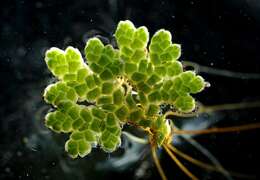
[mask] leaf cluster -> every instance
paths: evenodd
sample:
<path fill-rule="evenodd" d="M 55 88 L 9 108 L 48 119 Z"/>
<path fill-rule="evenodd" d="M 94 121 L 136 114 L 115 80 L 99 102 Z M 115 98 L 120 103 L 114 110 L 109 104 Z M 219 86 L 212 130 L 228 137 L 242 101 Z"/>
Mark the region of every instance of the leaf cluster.
<path fill-rule="evenodd" d="M 151 39 L 148 48 L 149 34 L 147 28 L 144 26 L 137 28 L 128 20 L 126 21 L 120 21 L 115 33 L 118 49 L 115 48 L 110 45 L 105 45 L 97 38 L 93 38 L 89 39 L 84 50 L 86 61 L 85 63 L 79 50 L 69 46 L 65 51 L 55 48 L 51 48 L 46 53 L 45 61 L 49 69 L 58 80 L 56 83 L 50 85 L 45 89 L 44 96 L 45 101 L 55 107 L 55 111 L 51 112 L 46 115 L 46 126 L 58 133 L 70 133 L 70 137 L 65 144 L 65 149 L 74 159 L 78 156 L 83 157 L 90 153 L 92 148 L 98 145 L 106 152 L 114 152 L 121 142 L 120 135 L 121 137 L 122 126 L 126 123 L 135 125 L 140 127 L 153 129 L 154 133 L 154 138 L 157 144 L 161 145 L 170 132 L 169 125 L 162 114 L 160 114 L 160 105 L 165 103 L 172 105 L 181 112 L 191 112 L 195 107 L 195 99 L 189 94 L 194 94 L 203 90 L 205 83 L 202 77 L 197 75 L 191 71 L 183 71 L 182 63 L 178 60 L 181 54 L 181 45 L 172 43 L 172 38 L 170 32 L 163 29 L 156 32 Z"/>

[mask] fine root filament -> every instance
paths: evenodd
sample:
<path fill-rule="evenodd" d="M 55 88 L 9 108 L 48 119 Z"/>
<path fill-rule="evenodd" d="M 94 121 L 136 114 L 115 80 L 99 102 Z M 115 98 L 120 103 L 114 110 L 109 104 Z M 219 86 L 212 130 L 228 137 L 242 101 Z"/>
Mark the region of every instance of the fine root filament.
<path fill-rule="evenodd" d="M 151 146 L 152 156 L 157 169 L 162 179 L 163 180 L 167 180 L 167 178 L 161 166 L 158 158 L 156 152 L 156 146 L 153 146 L 151 143 Z"/>
<path fill-rule="evenodd" d="M 197 103 L 196 107 L 197 107 L 195 111 L 189 113 L 185 113 L 177 111 L 169 111 L 165 113 L 165 117 L 171 116 L 182 117 L 195 117 L 200 115 L 201 114 L 206 113 L 210 113 L 218 111 L 234 110 L 245 109 L 260 107 L 260 101 L 256 101 L 254 102 L 246 102 L 236 103 L 224 104 L 208 106 L 204 105 L 200 103 Z"/>
<path fill-rule="evenodd" d="M 236 72 L 228 70 L 220 69 L 206 66 L 200 65 L 194 62 L 187 61 L 183 61 L 184 66 L 189 66 L 193 67 L 194 71 L 197 73 L 203 72 L 206 73 L 221 76 L 234 78 L 243 79 L 260 79 L 260 74 L 258 73 L 246 73 Z"/>
<path fill-rule="evenodd" d="M 255 178 L 255 176 L 249 175 L 244 174 L 232 171 L 228 171 L 223 168 L 224 167 L 219 166 L 215 166 L 201 161 L 194 158 L 189 155 L 188 155 L 177 149 L 177 148 L 170 144 L 168 144 L 168 148 L 173 152 L 175 153 L 184 159 L 190 162 L 199 167 L 203 168 L 207 170 L 219 172 L 223 174 L 229 174 L 233 176 L 233 177 L 244 178 L 251 179 Z"/>
<path fill-rule="evenodd" d="M 171 158 L 185 174 L 193 180 L 198 180 L 198 178 L 187 169 L 177 158 L 173 153 L 169 150 L 168 145 L 163 145 L 164 148 L 168 154 Z"/>
<path fill-rule="evenodd" d="M 223 104 L 219 105 L 207 106 L 201 105 L 198 111 L 199 114 L 204 113 L 216 112 L 217 111 L 230 110 L 247 109 L 249 108 L 260 107 L 260 101 L 256 101 L 254 102 L 245 102 L 237 103 Z"/>
<path fill-rule="evenodd" d="M 204 134 L 219 133 L 236 132 L 241 131 L 245 131 L 249 130 L 256 129 L 260 128 L 260 123 L 252 123 L 252 124 L 236 126 L 229 127 L 217 128 L 212 128 L 200 130 L 184 130 L 174 129 L 174 133 L 177 134 L 185 134 L 200 135 Z"/>
<path fill-rule="evenodd" d="M 216 171 L 220 171 L 222 172 L 226 170 L 221 169 L 223 168 L 212 166 L 214 165 L 211 165 L 196 159 L 184 153 L 176 148 L 170 144 L 167 145 L 170 150 L 178 155 L 184 159 L 198 166 L 208 170 Z"/>

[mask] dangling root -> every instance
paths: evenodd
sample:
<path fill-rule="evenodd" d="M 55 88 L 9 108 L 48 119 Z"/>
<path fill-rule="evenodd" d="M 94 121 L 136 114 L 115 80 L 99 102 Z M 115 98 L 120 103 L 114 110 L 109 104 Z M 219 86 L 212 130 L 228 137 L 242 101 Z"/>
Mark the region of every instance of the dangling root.
<path fill-rule="evenodd" d="M 188 155 L 177 149 L 177 148 L 170 144 L 167 145 L 167 146 L 170 150 L 183 158 L 188 161 L 198 166 L 207 170 L 219 172 L 223 174 L 229 174 L 235 177 L 241 178 L 245 178 L 252 179 L 256 177 L 239 173 L 231 171 L 228 171 L 223 168 L 224 167 L 218 166 L 214 166 L 210 164 L 203 162 L 192 157 Z"/>
<path fill-rule="evenodd" d="M 148 140 L 141 138 L 138 137 L 133 135 L 132 134 L 125 131 L 122 131 L 123 136 L 124 135 L 131 140 L 137 143 L 142 144 L 148 144 L 149 143 Z"/>
<path fill-rule="evenodd" d="M 198 178 L 187 169 L 177 158 L 169 149 L 166 145 L 163 145 L 164 148 L 168 154 L 175 162 L 184 173 L 193 180 L 198 180 Z"/>
<path fill-rule="evenodd" d="M 167 146 L 170 150 L 183 158 L 188 161 L 192 163 L 205 169 L 215 171 L 219 171 L 223 172 L 223 168 L 216 167 L 211 165 L 198 160 L 193 158 L 190 156 L 182 152 L 170 144 L 167 145 Z"/>
<path fill-rule="evenodd" d="M 204 113 L 208 113 L 217 111 L 230 110 L 247 109 L 249 108 L 260 107 L 260 101 L 256 101 L 254 102 L 245 102 L 237 103 L 223 104 L 219 105 L 207 106 L 201 105 L 198 111 L 199 114 Z"/>
<path fill-rule="evenodd" d="M 256 101 L 254 102 L 248 102 L 234 103 L 217 105 L 207 106 L 200 104 L 202 103 L 197 103 L 197 108 L 194 112 L 186 113 L 175 111 L 169 111 L 165 113 L 165 117 L 171 116 L 184 117 L 193 117 L 198 116 L 203 113 L 210 113 L 218 111 L 231 110 L 246 109 L 251 108 L 260 107 L 260 101 Z"/>
<path fill-rule="evenodd" d="M 153 146 L 151 143 L 152 156 L 155 163 L 157 169 L 162 179 L 163 180 L 167 180 L 167 178 L 161 166 L 158 158 L 156 152 L 156 146 Z"/>
<path fill-rule="evenodd" d="M 193 67 L 194 71 L 198 73 L 202 72 L 215 75 L 228 77 L 242 79 L 260 79 L 260 74 L 256 73 L 245 73 L 237 72 L 226 70 L 214 68 L 206 66 L 203 66 L 193 62 L 187 61 L 183 61 L 181 62 L 185 65 L 183 66 L 189 66 Z"/>
<path fill-rule="evenodd" d="M 214 165 L 215 167 L 219 167 L 224 170 L 228 173 L 223 174 L 227 180 L 233 180 L 233 179 L 228 171 L 226 171 L 224 168 L 215 156 L 207 149 L 191 137 L 186 135 L 181 135 L 181 137 L 189 143 L 196 149 L 206 157 L 209 159 L 213 166 Z"/>
<path fill-rule="evenodd" d="M 186 134 L 199 135 L 203 134 L 218 133 L 236 132 L 241 131 L 245 131 L 249 130 L 256 129 L 260 128 L 260 123 L 252 123 L 252 124 L 236 126 L 231 127 L 217 128 L 213 128 L 198 130 L 184 130 L 174 129 L 174 133 L 177 134 Z"/>

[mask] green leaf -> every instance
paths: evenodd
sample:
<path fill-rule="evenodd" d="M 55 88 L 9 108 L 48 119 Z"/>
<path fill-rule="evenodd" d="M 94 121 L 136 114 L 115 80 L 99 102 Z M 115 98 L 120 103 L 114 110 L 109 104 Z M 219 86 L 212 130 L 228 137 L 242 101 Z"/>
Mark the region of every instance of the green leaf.
<path fill-rule="evenodd" d="M 113 78 L 113 74 L 112 73 L 109 69 L 106 69 L 100 74 L 100 78 L 103 80 L 109 80 Z"/>
<path fill-rule="evenodd" d="M 98 87 L 92 90 L 87 93 L 87 98 L 89 101 L 93 101 L 98 98 L 101 93 L 100 89 Z"/>
<path fill-rule="evenodd" d="M 120 21 L 116 30 L 115 35 L 120 52 L 120 57 L 126 62 L 134 62 L 136 63 L 143 59 L 147 57 L 147 52 L 145 51 L 149 38 L 149 33 L 146 27 L 143 26 L 136 29 L 132 22 L 128 21 Z"/>
<path fill-rule="evenodd" d="M 160 65 L 161 63 L 168 62 L 176 60 L 180 57 L 181 53 L 181 49 L 179 44 L 172 44 L 171 39 L 171 33 L 168 31 L 163 29 L 158 31 L 157 31 L 152 38 L 149 48 L 151 60 L 154 65 Z"/>
<path fill-rule="evenodd" d="M 148 107 L 147 114 L 149 116 L 154 116 L 154 115 L 159 113 L 159 106 L 154 104 L 150 104 Z"/>
<path fill-rule="evenodd" d="M 143 110 L 139 109 L 135 110 L 134 111 L 130 113 L 129 119 L 134 122 L 136 122 L 140 121 L 143 117 L 144 113 Z"/>
<path fill-rule="evenodd" d="M 122 121 L 126 121 L 127 119 L 126 118 L 128 115 L 128 111 L 129 111 L 127 107 L 124 105 L 120 107 L 116 110 L 116 112 L 115 113 L 119 120 L 120 119 Z"/>
<path fill-rule="evenodd" d="M 192 112 L 190 111 L 194 110 L 195 106 L 195 102 L 193 98 L 189 95 L 185 95 L 187 96 L 181 96 L 176 99 L 175 106 L 177 107 L 179 111 L 186 112 Z"/>
<path fill-rule="evenodd" d="M 115 91 L 113 94 L 113 103 L 117 105 L 119 105 L 123 103 L 124 95 L 124 94 L 121 88 L 116 90 Z"/>
<path fill-rule="evenodd" d="M 113 83 L 111 82 L 106 82 L 102 84 L 102 93 L 105 94 L 111 94 L 113 90 Z"/>

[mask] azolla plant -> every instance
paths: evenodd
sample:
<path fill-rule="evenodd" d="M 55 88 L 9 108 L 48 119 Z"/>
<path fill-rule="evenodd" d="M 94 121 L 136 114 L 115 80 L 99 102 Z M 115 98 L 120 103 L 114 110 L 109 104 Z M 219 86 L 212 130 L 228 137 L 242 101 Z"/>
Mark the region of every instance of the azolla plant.
<path fill-rule="evenodd" d="M 55 108 L 55 111 L 49 112 L 46 116 L 46 126 L 57 133 L 66 133 L 70 134 L 69 138 L 65 144 L 65 149 L 72 158 L 81 157 L 88 155 L 93 147 L 99 147 L 106 152 L 113 152 L 118 148 L 121 142 L 122 129 L 125 124 L 138 128 L 147 133 L 148 141 L 151 146 L 155 163 L 163 179 L 167 179 L 166 178 L 156 155 L 156 148 L 163 147 L 166 151 L 182 170 L 192 179 L 198 179 L 176 158 L 175 154 L 182 155 L 172 144 L 172 139 L 175 133 L 186 133 L 175 128 L 174 123 L 166 117 L 171 114 L 184 115 L 194 114 L 194 110 L 196 106 L 195 99 L 190 95 L 198 93 L 204 89 L 207 84 L 202 77 L 197 75 L 192 71 L 184 71 L 182 64 L 178 59 L 181 57 L 181 46 L 172 42 L 171 32 L 163 29 L 158 31 L 153 35 L 149 44 L 149 32 L 145 26 L 137 28 L 128 20 L 119 22 L 118 26 L 114 35 L 117 43 L 118 49 L 109 45 L 105 45 L 97 38 L 92 38 L 87 41 L 85 49 L 85 61 L 77 48 L 69 47 L 64 51 L 57 48 L 51 48 L 46 53 L 45 61 L 49 69 L 58 80 L 56 83 L 50 85 L 45 89 L 44 96 L 44 100 Z M 220 171 L 224 171 L 223 169 L 204 164 L 186 156 L 186 158 L 195 164 L 203 166 Z M 171 112 L 163 112 L 160 105 L 171 105 Z M 216 129 L 205 132 L 186 132 L 189 133 L 199 133 L 216 132 Z M 235 130 L 231 128 L 225 131 Z M 247 129 L 252 127 L 241 127 Z"/>

